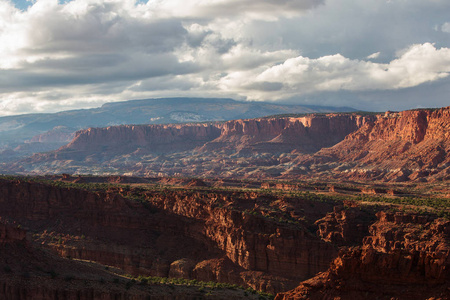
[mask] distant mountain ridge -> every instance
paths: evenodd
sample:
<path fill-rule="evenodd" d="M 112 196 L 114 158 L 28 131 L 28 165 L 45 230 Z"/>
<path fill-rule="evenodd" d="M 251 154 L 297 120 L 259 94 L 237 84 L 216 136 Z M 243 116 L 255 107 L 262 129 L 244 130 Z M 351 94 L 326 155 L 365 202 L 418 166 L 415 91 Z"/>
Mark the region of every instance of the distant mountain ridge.
<path fill-rule="evenodd" d="M 70 142 L 75 131 L 92 127 L 104 127 L 116 125 L 143 124 L 158 124 L 215 121 L 225 121 L 229 120 L 254 118 L 277 114 L 296 113 L 300 114 L 305 113 L 355 111 L 348 107 L 328 107 L 278 104 L 265 102 L 254 102 L 238 101 L 226 98 L 160 98 L 158 99 L 132 100 L 127 101 L 107 103 L 97 108 L 66 111 L 56 113 L 34 114 L 0 117 L 0 161 L 6 162 L 38 152 L 54 150 Z"/>
<path fill-rule="evenodd" d="M 104 128 L 94 128 L 78 131 L 71 142 L 55 151 L 36 154 L 13 165 L 10 170 L 25 174 L 61 173 L 92 174 L 129 174 L 151 176 L 205 175 L 222 177 L 227 172 L 233 177 L 251 176 L 266 177 L 265 172 L 275 171 L 278 176 L 285 171 L 280 159 L 288 163 L 302 154 L 312 154 L 325 147 L 333 146 L 368 122 L 374 120 L 374 116 L 365 117 L 351 113 L 341 114 L 311 114 L 307 116 L 274 118 L 242 119 L 223 122 L 210 122 L 183 124 L 160 124 L 111 126 Z M 266 174 L 270 177 L 275 174 Z"/>
<path fill-rule="evenodd" d="M 4 167 L 4 169 L 21 174 L 54 174 L 63 173 L 109 175 L 160 176 L 191 176 L 233 178 L 286 179 L 308 179 L 315 178 L 337 180 L 372 180 L 397 182 L 414 181 L 450 181 L 450 107 L 433 110 L 412 110 L 395 113 L 373 114 L 348 113 L 316 114 L 294 117 L 269 117 L 233 120 L 224 122 L 210 122 L 179 124 L 120 125 L 78 131 L 71 142 L 55 151 L 37 154 Z"/>

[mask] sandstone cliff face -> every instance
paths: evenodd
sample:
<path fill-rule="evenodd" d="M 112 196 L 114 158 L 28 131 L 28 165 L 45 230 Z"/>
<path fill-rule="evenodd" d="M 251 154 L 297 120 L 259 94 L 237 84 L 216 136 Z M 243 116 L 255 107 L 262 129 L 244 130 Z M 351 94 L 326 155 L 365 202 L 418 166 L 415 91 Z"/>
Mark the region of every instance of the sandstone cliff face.
<path fill-rule="evenodd" d="M 211 291 L 211 295 L 199 291 L 198 287 L 146 284 L 135 284 L 131 281 L 108 271 L 103 268 L 93 267 L 92 265 L 70 259 L 61 258 L 47 251 L 42 251 L 39 245 L 27 239 L 32 236 L 16 225 L 6 222 L 2 219 L 0 223 L 0 299 L 11 300 L 36 299 L 55 300 L 61 299 L 106 300 L 142 300 L 151 299 L 174 300 L 217 299 L 246 299 L 251 298 L 256 299 L 257 295 L 245 295 L 243 291 L 226 290 L 218 291 Z"/>
<path fill-rule="evenodd" d="M 74 165 L 85 165 L 89 169 L 100 169 L 112 166 L 121 168 L 137 174 L 146 174 L 146 170 L 168 169 L 171 175 L 190 171 L 195 174 L 204 169 L 211 171 L 218 166 L 213 160 L 223 159 L 225 167 L 236 163 L 230 160 L 230 155 L 250 157 L 266 154 L 279 155 L 293 151 L 300 153 L 313 153 L 324 147 L 332 146 L 373 118 L 347 114 L 331 114 L 329 115 L 313 115 L 300 118 L 267 118 L 229 121 L 224 123 L 149 125 L 127 125 L 102 128 L 92 128 L 77 132 L 72 142 L 56 151 L 48 154 L 37 154 L 14 167 L 20 169 L 48 168 L 51 163 L 54 169 L 56 165 L 65 166 L 60 171 L 72 173 Z M 256 159 L 255 164 L 269 164 L 278 163 L 276 159 Z"/>
<path fill-rule="evenodd" d="M 154 176 L 197 176 L 231 178 L 288 179 L 307 179 L 314 178 L 340 180 L 372 180 L 397 182 L 408 181 L 441 181 L 450 179 L 450 107 L 434 110 L 416 110 L 365 116 L 354 114 L 311 115 L 297 118 L 281 117 L 230 121 L 221 123 L 118 126 L 103 128 L 93 128 L 79 132 L 71 143 L 53 152 L 35 155 L 5 168 L 13 172 L 38 173 L 123 174 Z"/>
<path fill-rule="evenodd" d="M 283 290 L 296 281 L 309 277 L 327 268 L 330 258 L 336 256 L 336 250 L 333 245 L 323 242 L 318 239 L 305 228 L 281 225 L 261 217 L 256 217 L 243 212 L 219 207 L 213 208 L 205 203 L 205 199 L 199 195 L 191 197 L 188 205 L 185 197 L 175 194 L 169 194 L 163 197 L 153 194 L 148 194 L 147 198 L 149 202 L 160 208 L 178 215 L 192 219 L 200 219 L 204 224 L 200 230 L 196 230 L 190 226 L 186 228 L 186 235 L 190 235 L 198 239 L 205 237 L 223 251 L 228 259 L 245 270 L 251 270 L 258 271 L 278 277 L 289 279 L 284 283 L 276 283 L 276 279 L 269 282 L 262 280 L 253 288 L 268 290 Z M 200 235 L 203 237 L 196 237 L 192 235 Z"/>
<path fill-rule="evenodd" d="M 345 168 L 348 173 L 339 175 L 335 172 L 337 176 L 371 179 L 377 179 L 389 181 L 426 180 L 437 178 L 444 180 L 450 179 L 450 145 L 448 141 L 450 136 L 450 107 L 436 110 L 422 110 L 406 111 L 398 113 L 388 113 L 378 116 L 375 121 L 367 123 L 358 130 L 346 137 L 342 142 L 331 148 L 320 151 L 315 157 L 317 164 L 331 162 L 341 164 L 335 171 L 341 171 Z"/>
<path fill-rule="evenodd" d="M 323 218 L 316 221 L 319 236 L 325 241 L 332 243 L 339 246 L 352 246 L 361 244 L 364 237 L 368 235 L 369 231 L 369 227 L 375 220 L 373 211 L 361 210 L 360 208 L 356 207 L 345 208 L 341 206 L 336 206 L 333 212 L 328 214 Z"/>
<path fill-rule="evenodd" d="M 169 125 L 132 125 L 112 126 L 104 128 L 91 128 L 77 132 L 73 141 L 60 150 L 81 151 L 85 151 L 89 153 L 93 153 L 97 151 L 103 151 L 105 155 L 109 151 L 114 153 L 118 153 L 130 151 L 139 148 L 149 148 L 149 151 L 162 152 L 169 152 L 190 150 L 216 137 L 220 134 L 220 129 L 211 124 L 185 124 L 183 125 L 175 124 Z"/>
<path fill-rule="evenodd" d="M 132 148 L 142 147 L 150 151 L 162 151 L 167 153 L 192 149 L 196 147 L 201 147 L 198 151 L 230 149 L 239 151 L 247 147 L 256 147 L 259 143 L 260 150 L 264 150 L 265 146 L 270 153 L 275 149 L 270 149 L 270 145 L 283 146 L 300 151 L 314 152 L 325 146 L 330 146 L 340 141 L 347 135 L 366 123 L 371 118 L 352 115 L 331 115 L 315 115 L 299 118 L 268 118 L 230 121 L 223 123 L 195 124 L 145 125 L 137 125 L 113 126 L 105 128 L 92 128 L 77 132 L 75 139 L 60 150 L 81 151 L 79 150 L 91 152 L 102 150 L 118 152 L 123 151 L 128 151 Z"/>
<path fill-rule="evenodd" d="M 294 150 L 304 153 L 310 153 L 315 152 L 322 148 L 331 146 L 339 142 L 348 134 L 354 131 L 367 122 L 371 117 L 363 117 L 355 115 L 347 115 L 331 114 L 329 115 L 314 115 L 298 118 L 269 118 L 246 120 L 237 120 L 224 123 L 221 127 L 221 135 L 201 148 L 204 151 L 228 149 L 230 150 L 245 151 L 252 153 L 263 152 L 280 153 Z"/>
<path fill-rule="evenodd" d="M 276 299 L 332 299 L 336 297 L 343 299 L 392 299 L 424 299 L 433 298 L 446 299 L 450 298 L 449 279 L 450 253 L 449 237 L 450 231 L 450 222 L 439 219 L 432 220 L 423 216 L 398 213 L 394 214 L 381 212 L 377 214 L 379 220 L 370 227 L 370 234 L 365 238 L 362 246 L 342 250 L 339 255 L 330 266 L 329 270 L 311 279 L 301 283 L 298 288 L 290 292 L 278 295 Z"/>

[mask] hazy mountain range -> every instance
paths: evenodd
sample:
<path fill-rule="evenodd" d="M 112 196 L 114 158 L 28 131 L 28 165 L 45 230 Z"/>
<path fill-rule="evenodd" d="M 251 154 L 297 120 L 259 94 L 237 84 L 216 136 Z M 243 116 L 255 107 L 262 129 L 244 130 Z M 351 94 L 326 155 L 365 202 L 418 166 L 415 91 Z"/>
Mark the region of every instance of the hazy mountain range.
<path fill-rule="evenodd" d="M 98 108 L 66 111 L 56 113 L 34 114 L 0 117 L 0 161 L 9 161 L 19 157 L 23 157 L 33 153 L 54 150 L 67 143 L 74 137 L 74 133 L 78 130 L 93 127 L 103 127 L 126 124 L 155 124 L 201 122 L 210 121 L 223 121 L 237 119 L 255 118 L 269 115 L 293 113 L 298 114 L 320 112 L 331 112 L 354 111 L 354 109 L 347 107 L 329 107 L 279 104 L 263 102 L 249 102 L 218 98 L 168 98 L 164 99 L 156 99 L 134 100 L 120 102 L 108 103 Z"/>

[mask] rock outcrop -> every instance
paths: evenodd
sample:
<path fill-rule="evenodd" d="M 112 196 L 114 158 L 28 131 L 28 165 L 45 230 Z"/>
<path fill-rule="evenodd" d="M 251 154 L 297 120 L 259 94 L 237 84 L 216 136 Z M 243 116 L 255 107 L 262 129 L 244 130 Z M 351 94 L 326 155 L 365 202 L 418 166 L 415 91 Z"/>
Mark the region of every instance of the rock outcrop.
<path fill-rule="evenodd" d="M 143 152 L 164 153 L 182 152 L 187 150 L 191 150 L 219 136 L 221 131 L 217 126 L 210 124 L 173 124 L 171 125 L 132 125 L 112 126 L 104 128 L 91 128 L 77 132 L 73 141 L 66 146 L 62 147 L 57 153 L 76 152 L 83 158 L 88 155 L 100 152 L 105 156 L 110 157 L 119 154 L 129 154 L 141 148 Z"/>
<path fill-rule="evenodd" d="M 320 151 L 314 156 L 315 164 L 324 164 L 332 162 L 338 165 L 332 168 L 336 176 L 351 178 L 369 179 L 376 179 L 384 181 L 431 180 L 437 178 L 441 180 L 450 180 L 450 145 L 449 141 L 450 133 L 450 107 L 440 109 L 432 110 L 416 110 L 380 115 L 372 122 L 368 122 L 358 130 L 346 137 L 343 141 L 331 148 Z"/>
<path fill-rule="evenodd" d="M 230 121 L 220 125 L 221 133 L 219 137 L 205 144 L 199 151 L 222 151 L 225 149 L 231 154 L 237 151 L 246 154 L 266 152 L 273 153 L 278 153 L 289 152 L 294 150 L 302 153 L 312 153 L 317 151 L 324 147 L 329 147 L 339 142 L 348 134 L 354 131 L 370 120 L 371 118 L 353 115 L 328 114 L 330 115 L 312 115 L 304 117 L 276 118 L 268 118 Z"/>
<path fill-rule="evenodd" d="M 450 267 L 450 222 L 442 219 L 434 219 L 424 216 L 399 213 L 394 214 L 390 213 L 380 212 L 376 215 L 380 219 L 370 227 L 370 234 L 364 238 L 362 246 L 342 249 L 338 257 L 332 263 L 327 271 L 301 283 L 299 287 L 290 292 L 277 295 L 276 300 L 301 299 L 372 299 L 450 299 L 450 293 Z"/>
<path fill-rule="evenodd" d="M 374 212 L 367 209 L 363 210 L 359 207 L 351 207 L 335 206 L 334 211 L 328 214 L 323 218 L 316 221 L 319 236 L 324 240 L 339 246 L 352 246 L 361 244 L 364 237 L 368 235 L 369 231 L 369 227 L 375 220 Z"/>

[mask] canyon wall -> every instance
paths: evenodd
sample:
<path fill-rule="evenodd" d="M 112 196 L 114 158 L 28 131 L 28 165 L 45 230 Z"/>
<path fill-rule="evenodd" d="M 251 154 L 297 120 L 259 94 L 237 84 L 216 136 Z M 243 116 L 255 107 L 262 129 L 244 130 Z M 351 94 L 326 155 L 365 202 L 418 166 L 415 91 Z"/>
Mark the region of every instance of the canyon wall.
<path fill-rule="evenodd" d="M 332 262 L 328 270 L 302 283 L 295 290 L 277 295 L 276 300 L 303 299 L 361 299 L 433 299 L 449 299 L 450 295 L 449 269 L 450 263 L 450 221 L 441 219 L 435 219 L 425 216 L 409 214 L 379 212 L 377 216 L 379 220 L 369 227 L 369 234 L 365 237 L 361 246 L 346 248 L 341 249 L 339 256 Z"/>
<path fill-rule="evenodd" d="M 294 156 L 315 152 L 324 147 L 330 147 L 342 140 L 347 135 L 372 120 L 373 116 L 364 117 L 356 114 L 329 114 L 327 115 L 312 115 L 296 118 L 286 117 L 266 118 L 195 124 L 139 125 L 112 126 L 104 128 L 92 128 L 76 132 L 75 138 L 67 145 L 53 152 L 36 154 L 29 158 L 16 163 L 9 164 L 6 168 L 12 172 L 29 173 L 102 173 L 121 169 L 118 173 L 153 176 L 180 175 L 197 175 L 201 173 L 222 176 L 231 168 L 229 173 L 232 177 L 235 173 L 232 169 L 242 162 L 234 162 L 234 158 L 251 158 L 245 164 L 255 166 L 279 164 L 279 156 L 292 152 Z"/>
<path fill-rule="evenodd" d="M 104 128 L 92 128 L 77 132 L 73 141 L 59 151 L 84 151 L 88 152 L 103 151 L 124 152 L 139 148 L 145 148 L 150 152 L 163 152 L 168 153 L 193 149 L 199 147 L 198 152 L 223 149 L 240 150 L 260 144 L 260 148 L 268 147 L 269 153 L 274 150 L 269 148 L 271 144 L 288 147 L 299 151 L 314 152 L 325 146 L 330 146 L 340 141 L 347 135 L 366 123 L 370 118 L 353 115 L 331 115 L 314 115 L 298 118 L 280 117 L 230 121 L 221 123 L 152 125 L 134 125 L 112 126 Z M 284 151 L 280 148 L 278 152 Z"/>
<path fill-rule="evenodd" d="M 166 277 L 172 275 L 192 279 L 198 279 L 240 284 L 273 293 L 293 288 L 296 283 L 326 269 L 338 250 L 332 245 L 322 241 L 302 225 L 284 224 L 269 218 L 250 214 L 243 210 L 232 208 L 238 201 L 225 192 L 208 194 L 189 191 L 137 191 L 118 188 L 96 192 L 68 187 L 57 187 L 46 184 L 2 179 L 0 183 L 0 214 L 40 233 L 34 239 L 37 244 L 44 245 L 64 257 L 96 261 L 102 264 L 119 267 L 128 273 Z M 253 207 L 259 200 L 244 193 L 242 197 L 249 198 Z"/>
<path fill-rule="evenodd" d="M 205 202 L 205 198 L 200 195 L 194 195 L 188 198 L 184 195 L 173 193 L 163 196 L 159 194 L 148 193 L 145 198 L 156 207 L 183 217 L 203 220 L 203 228 L 194 231 L 190 226 L 186 230 L 186 235 L 201 235 L 214 243 L 219 249 L 223 251 L 229 260 L 246 270 L 253 270 L 288 279 L 294 282 L 309 277 L 318 272 L 327 268 L 330 258 L 337 254 L 335 247 L 318 239 L 315 234 L 304 228 L 296 226 L 284 226 L 267 218 L 257 217 L 244 212 L 223 207 L 212 207 Z M 265 289 L 270 288 L 263 279 L 256 288 Z M 274 289 L 283 289 L 290 285 L 286 280 L 286 286 L 280 285 Z M 217 199 L 221 195 L 208 195 Z M 259 202 L 254 198 L 255 205 Z M 273 279 L 271 284 L 277 284 Z"/>
<path fill-rule="evenodd" d="M 432 110 L 414 110 L 395 113 L 387 112 L 366 123 L 354 132 L 346 136 L 344 140 L 332 147 L 323 149 L 309 157 L 297 157 L 297 166 L 307 169 L 312 174 L 327 171 L 326 177 L 337 179 L 395 181 L 399 182 L 406 181 L 441 181 L 450 179 L 450 145 L 449 141 L 450 133 L 450 107 Z"/>
<path fill-rule="evenodd" d="M 220 130 L 215 124 L 193 124 L 149 125 L 132 125 L 112 126 L 104 128 L 91 128 L 77 132 L 73 141 L 66 146 L 61 148 L 61 150 L 81 151 L 91 152 L 101 151 L 105 152 L 110 151 L 117 152 L 134 150 L 146 147 L 151 151 L 162 152 L 170 152 L 190 150 L 198 146 L 219 136 Z"/>
<path fill-rule="evenodd" d="M 269 118 L 230 121 L 221 125 L 221 135 L 214 140 L 205 144 L 199 151 L 219 151 L 225 149 L 232 153 L 234 151 L 253 153 L 263 152 L 276 153 L 290 152 L 294 150 L 303 153 L 313 153 L 324 147 L 329 147 L 339 142 L 348 134 L 354 131 L 371 119 L 370 117 L 364 117 L 356 115 L 332 114 L 326 115 L 312 115 L 303 117 Z"/>

